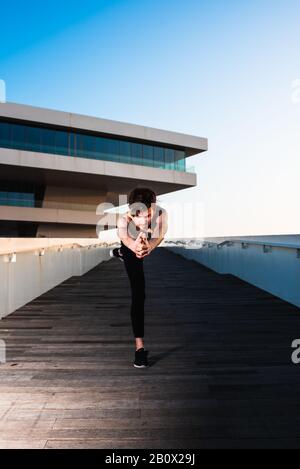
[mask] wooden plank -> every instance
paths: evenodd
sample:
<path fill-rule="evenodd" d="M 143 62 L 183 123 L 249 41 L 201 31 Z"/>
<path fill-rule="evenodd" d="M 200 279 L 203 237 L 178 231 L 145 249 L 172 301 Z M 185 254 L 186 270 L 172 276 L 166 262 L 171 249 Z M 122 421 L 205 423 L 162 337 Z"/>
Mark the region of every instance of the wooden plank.
<path fill-rule="evenodd" d="M 300 390 L 300 368 L 291 363 L 291 340 L 300 337 L 300 312 L 298 308 L 230 275 L 220 275 L 195 262 L 183 258 L 163 248 L 159 248 L 144 260 L 146 284 L 145 325 L 145 346 L 149 351 L 150 368 L 137 370 L 132 366 L 135 348 L 131 326 L 129 282 L 123 264 L 115 258 L 102 263 L 83 276 L 69 279 L 18 310 L 0 322 L 0 338 L 6 341 L 8 362 L 0 366 L 0 448 L 187 448 L 262 448 L 267 447 L 300 448 L 300 408 L 297 404 Z"/>

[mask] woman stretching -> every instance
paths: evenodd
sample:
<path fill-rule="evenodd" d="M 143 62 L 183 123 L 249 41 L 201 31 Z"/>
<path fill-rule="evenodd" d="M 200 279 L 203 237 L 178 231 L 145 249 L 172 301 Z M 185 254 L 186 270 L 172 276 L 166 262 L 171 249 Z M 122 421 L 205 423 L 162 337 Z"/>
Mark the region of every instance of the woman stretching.
<path fill-rule="evenodd" d="M 147 367 L 148 365 L 147 357 L 148 351 L 144 349 L 144 313 L 145 291 L 145 278 L 144 273 L 143 258 L 151 253 L 162 241 L 168 228 L 167 221 L 168 223 L 166 210 L 156 204 L 156 195 L 154 191 L 148 188 L 136 188 L 129 193 L 129 210 L 119 218 L 117 225 L 117 232 L 121 242 L 121 247 L 110 250 L 111 257 L 117 257 L 124 262 L 131 288 L 131 319 L 133 332 L 135 339 L 135 358 L 133 366 L 138 368 Z"/>

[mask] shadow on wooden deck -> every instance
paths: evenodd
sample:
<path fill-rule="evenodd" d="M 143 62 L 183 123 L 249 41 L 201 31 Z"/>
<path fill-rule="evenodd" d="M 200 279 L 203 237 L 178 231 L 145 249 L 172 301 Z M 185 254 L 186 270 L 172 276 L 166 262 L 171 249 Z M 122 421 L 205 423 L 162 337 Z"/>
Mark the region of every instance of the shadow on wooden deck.
<path fill-rule="evenodd" d="M 132 366 L 135 349 L 131 326 L 129 284 L 123 264 L 117 258 L 104 262 L 81 277 L 73 277 L 34 300 L 0 322 L 0 339 L 5 340 L 7 349 L 7 363 L 0 365 L 0 447 L 5 448 L 175 448 L 213 448 L 300 447 L 300 365 L 294 365 L 291 360 L 293 339 L 300 338 L 300 309 L 230 275 L 222 276 L 192 261 L 187 260 L 163 248 L 159 248 L 144 260 L 146 277 L 145 346 L 149 351 L 150 368 L 138 370 Z"/>

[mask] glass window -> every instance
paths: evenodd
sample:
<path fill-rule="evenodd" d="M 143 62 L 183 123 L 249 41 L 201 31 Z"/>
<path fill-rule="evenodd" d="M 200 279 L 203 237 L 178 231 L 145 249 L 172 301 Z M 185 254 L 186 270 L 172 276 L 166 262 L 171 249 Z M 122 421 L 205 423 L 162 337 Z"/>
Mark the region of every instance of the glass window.
<path fill-rule="evenodd" d="M 33 194 L 27 193 L 26 194 L 22 194 L 24 195 L 23 200 L 24 198 L 25 205 L 32 207 L 33 205 L 34 199 Z"/>
<path fill-rule="evenodd" d="M 150 145 L 87 134 L 82 132 L 76 132 L 70 129 L 62 130 L 35 126 L 10 123 L 0 121 L 0 147 L 8 148 L 12 148 L 63 155 L 68 155 L 86 158 L 90 158 L 156 167 L 164 169 L 173 169 L 181 171 L 185 171 L 185 152 L 182 150 L 175 150 L 171 148 L 166 148 L 154 145 Z"/>
<path fill-rule="evenodd" d="M 155 146 L 154 149 L 154 166 L 160 168 L 164 168 L 165 166 L 164 148 Z"/>
<path fill-rule="evenodd" d="M 144 164 L 149 166 L 153 166 L 153 154 L 154 156 L 153 146 L 149 145 L 143 145 L 143 158 Z"/>
<path fill-rule="evenodd" d="M 45 128 L 39 130 L 41 130 L 41 145 L 40 150 L 41 152 L 50 153 L 55 153 L 55 138 L 56 132 L 55 130 L 47 129 L 43 129 Z"/>
<path fill-rule="evenodd" d="M 76 137 L 76 156 L 80 157 L 84 157 L 85 156 L 84 149 L 84 135 L 80 134 L 77 134 Z"/>
<path fill-rule="evenodd" d="M 173 149 L 167 149 L 169 148 L 165 149 L 165 168 L 168 169 L 175 169 L 175 153 Z"/>
<path fill-rule="evenodd" d="M 8 148 L 10 148 L 12 143 L 11 140 L 11 124 L 0 122 L 0 146 Z"/>
<path fill-rule="evenodd" d="M 27 127 L 25 131 L 26 141 L 26 149 L 30 151 L 35 151 L 39 152 L 41 147 L 40 143 L 41 137 L 41 129 L 32 127 Z"/>
<path fill-rule="evenodd" d="M 70 133 L 69 131 L 69 155 L 71 156 L 75 156 L 76 154 L 76 147 L 75 149 L 76 141 L 76 137 L 75 133 L 71 131 Z"/>
<path fill-rule="evenodd" d="M 180 171 L 184 171 L 185 169 L 185 152 L 180 150 L 175 150 L 175 169 Z"/>
<path fill-rule="evenodd" d="M 9 205 L 16 206 L 20 203 L 20 194 L 17 192 L 10 192 L 9 191 L 8 196 Z"/>
<path fill-rule="evenodd" d="M 19 181 L 6 181 L 0 180 L 0 205 L 35 207 L 36 193 L 41 192 L 41 187 L 32 183 L 30 183 Z"/>
<path fill-rule="evenodd" d="M 96 144 L 96 138 L 93 136 L 87 136 L 85 140 L 85 148 L 86 152 L 89 157 L 94 158 L 95 154 Z"/>
<path fill-rule="evenodd" d="M 185 158 L 185 152 L 181 150 L 176 150 L 174 151 L 175 155 L 175 161 L 177 161 Z"/>
<path fill-rule="evenodd" d="M 27 201 L 26 195 L 28 194 L 22 193 L 18 193 L 16 199 L 15 198 L 16 205 L 22 207 L 22 206 L 26 206 L 26 199 Z"/>
<path fill-rule="evenodd" d="M 11 137 L 12 147 L 18 149 L 25 150 L 27 149 L 26 144 L 26 130 L 25 126 L 14 124 L 12 124 L 11 129 Z"/>
<path fill-rule="evenodd" d="M 120 157 L 119 142 L 118 140 L 111 139 L 107 139 L 107 159 L 111 161 L 120 161 Z"/>
<path fill-rule="evenodd" d="M 124 141 L 120 141 L 120 162 L 127 163 L 131 163 L 131 150 L 132 152 L 131 145 L 132 147 L 131 142 Z"/>
<path fill-rule="evenodd" d="M 95 146 L 95 152 L 96 158 L 101 160 L 105 160 L 107 159 L 106 154 L 107 156 L 107 140 L 104 138 L 100 137 L 96 137 Z"/>
<path fill-rule="evenodd" d="M 0 205 L 7 205 L 8 197 L 8 193 L 5 191 L 0 191 Z"/>
<path fill-rule="evenodd" d="M 35 195 L 31 193 L 28 193 L 26 194 L 27 206 L 32 207 L 36 206 L 35 205 Z"/>
<path fill-rule="evenodd" d="M 186 171 L 186 160 L 184 159 L 180 160 L 178 160 L 177 163 L 177 170 L 180 171 Z"/>
<path fill-rule="evenodd" d="M 132 163 L 135 164 L 142 164 L 143 148 L 142 144 L 136 143 L 132 143 Z"/>
<path fill-rule="evenodd" d="M 77 134 L 76 139 L 76 156 L 77 156 L 85 158 L 93 158 L 95 154 L 95 138 L 92 136 L 81 134 Z"/>
<path fill-rule="evenodd" d="M 35 205 L 35 196 L 33 193 L 21 192 L 11 192 L 1 191 L 0 194 L 0 205 L 14 206 L 23 207 L 34 207 Z"/>
<path fill-rule="evenodd" d="M 55 151 L 54 153 L 63 155 L 67 155 L 69 154 L 68 141 L 68 133 L 63 131 L 55 131 Z"/>

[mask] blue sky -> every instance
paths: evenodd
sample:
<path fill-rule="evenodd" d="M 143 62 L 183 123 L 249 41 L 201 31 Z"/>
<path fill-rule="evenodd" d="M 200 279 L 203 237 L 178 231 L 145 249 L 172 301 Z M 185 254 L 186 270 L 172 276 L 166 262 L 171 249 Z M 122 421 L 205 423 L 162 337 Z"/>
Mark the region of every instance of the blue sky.
<path fill-rule="evenodd" d="M 206 236 L 300 233 L 300 225 L 298 213 L 300 154 L 300 102 L 292 99 L 292 83 L 300 77 L 299 1 L 265 0 L 256 1 L 146 0 L 91 0 L 37 1 L 30 0 L 25 2 L 7 2 L 1 6 L 0 53 L 0 78 L 6 81 L 8 101 L 86 114 L 208 137 L 209 152 L 188 159 L 188 164 L 195 167 L 198 178 L 198 187 L 159 198 L 164 203 L 197 201 L 203 206 Z"/>

